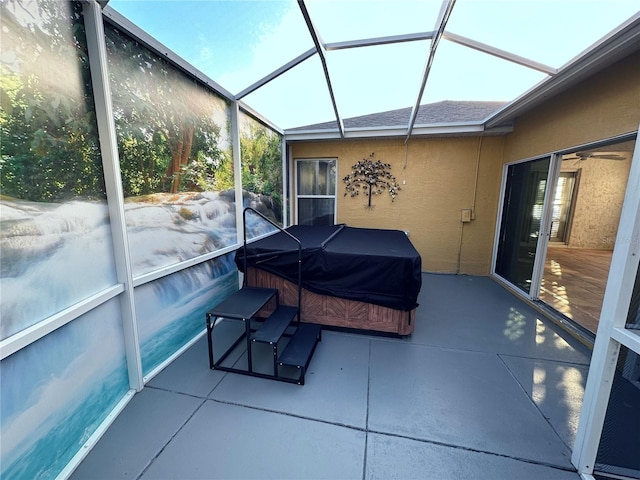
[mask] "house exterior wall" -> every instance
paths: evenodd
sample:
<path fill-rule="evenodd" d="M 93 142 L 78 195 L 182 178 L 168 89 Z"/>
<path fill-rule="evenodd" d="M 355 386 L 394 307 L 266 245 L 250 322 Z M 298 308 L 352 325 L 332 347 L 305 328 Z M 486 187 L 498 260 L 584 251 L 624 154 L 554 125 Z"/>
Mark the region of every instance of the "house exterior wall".
<path fill-rule="evenodd" d="M 337 215 L 336 222 L 356 227 L 395 229 L 408 231 L 412 242 L 421 255 L 424 271 L 477 274 L 488 274 L 496 216 L 502 160 L 503 137 L 465 137 L 450 138 L 411 139 L 406 147 L 403 139 L 393 139 L 300 143 L 292 144 L 292 158 L 336 158 L 338 166 Z M 366 209 L 367 199 L 361 195 L 356 197 L 344 196 L 345 185 L 342 179 L 351 172 L 352 165 L 374 152 L 374 159 L 391 164 L 391 172 L 396 178 L 401 190 L 393 202 L 387 193 L 372 197 L 373 209 Z M 474 208 L 475 220 L 464 225 L 461 221 L 461 210 Z"/>
<path fill-rule="evenodd" d="M 377 139 L 295 143 L 291 145 L 293 158 L 338 158 L 337 222 L 357 227 L 386 228 L 409 231 L 410 238 L 422 257 L 424 271 L 486 275 L 490 273 L 493 243 L 498 209 L 502 168 L 504 164 L 603 139 L 637 130 L 640 122 L 640 52 L 616 63 L 604 71 L 562 93 L 517 119 L 512 134 L 499 137 L 412 138 L 406 148 L 403 139 Z M 373 152 L 375 158 L 392 165 L 392 172 L 402 189 L 393 203 L 387 194 L 374 197 L 372 210 L 365 209 L 366 199 L 345 197 L 343 179 L 351 170 L 351 166 Z M 461 209 L 474 208 L 474 220 L 464 224 L 460 221 Z"/>
<path fill-rule="evenodd" d="M 640 122 L 640 53 L 636 53 L 552 99 L 517 119 L 513 133 L 505 138 L 505 163 L 605 139 L 637 130 Z M 580 163 L 581 172 L 578 195 L 568 245 L 569 247 L 613 250 L 631 162 L 630 158 L 621 162 L 591 159 Z"/>
<path fill-rule="evenodd" d="M 515 123 L 514 132 L 506 137 L 505 150 L 505 162 L 523 159 L 607 138 L 637 130 L 640 122 L 640 51 L 614 64 L 609 68 L 573 87 L 518 118 Z"/>

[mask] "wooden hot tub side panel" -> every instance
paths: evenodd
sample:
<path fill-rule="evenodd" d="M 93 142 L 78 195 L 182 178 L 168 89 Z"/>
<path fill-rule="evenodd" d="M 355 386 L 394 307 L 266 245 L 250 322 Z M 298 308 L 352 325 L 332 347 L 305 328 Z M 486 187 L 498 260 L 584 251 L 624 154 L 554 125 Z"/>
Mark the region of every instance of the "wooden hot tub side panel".
<path fill-rule="evenodd" d="M 318 294 L 302 289 L 301 322 L 315 323 L 330 326 L 367 330 L 397 334 L 403 336 L 409 335 L 414 331 L 415 317 L 415 309 L 408 312 L 363 302 Z M 251 286 L 278 289 L 281 304 L 296 306 L 298 290 L 296 285 L 281 277 L 249 266 L 247 276 L 247 285 Z M 274 307 L 270 305 L 260 312 L 258 316 L 267 316 Z"/>

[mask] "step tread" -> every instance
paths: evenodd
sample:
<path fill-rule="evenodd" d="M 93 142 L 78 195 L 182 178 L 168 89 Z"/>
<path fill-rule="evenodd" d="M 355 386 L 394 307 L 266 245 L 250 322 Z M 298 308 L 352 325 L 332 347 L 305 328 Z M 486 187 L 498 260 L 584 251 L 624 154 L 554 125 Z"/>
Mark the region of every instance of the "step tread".
<path fill-rule="evenodd" d="M 294 366 L 306 366 L 310 357 L 310 355 L 318 341 L 321 329 L 321 325 L 306 323 L 301 323 L 280 356 L 278 361 L 281 365 Z"/>
<path fill-rule="evenodd" d="M 297 314 L 298 310 L 296 307 L 280 305 L 274 311 L 264 322 L 262 325 L 250 338 L 254 341 L 268 343 L 276 343 L 280 338 Z"/>
<path fill-rule="evenodd" d="M 212 308 L 208 313 L 208 315 L 220 317 L 239 318 L 248 319 L 254 317 L 261 308 L 270 300 L 277 295 L 278 289 L 250 287 L 243 287 Z"/>

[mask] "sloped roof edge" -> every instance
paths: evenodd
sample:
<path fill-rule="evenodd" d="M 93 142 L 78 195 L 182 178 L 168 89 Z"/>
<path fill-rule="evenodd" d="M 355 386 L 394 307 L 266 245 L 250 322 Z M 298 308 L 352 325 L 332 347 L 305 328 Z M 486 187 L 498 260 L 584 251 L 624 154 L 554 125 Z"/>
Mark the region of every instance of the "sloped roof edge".
<path fill-rule="evenodd" d="M 558 74 L 543 81 L 498 111 L 486 121 L 486 126 L 490 128 L 508 122 L 512 122 L 515 118 L 561 92 L 580 82 L 636 51 L 640 50 L 640 11 L 626 22 L 595 45 L 588 49 L 560 68 Z"/>
<path fill-rule="evenodd" d="M 476 123 L 481 123 L 497 110 L 504 106 L 506 102 L 459 101 L 445 100 L 440 102 L 421 105 L 416 118 L 416 125 L 447 125 Z M 348 118 L 344 119 L 345 129 L 369 129 L 402 128 L 406 130 L 411 114 L 411 107 L 407 107 Z M 292 128 L 285 130 L 286 134 L 307 131 L 336 130 L 337 126 L 335 120 L 332 121 Z"/>
<path fill-rule="evenodd" d="M 337 127 L 317 129 L 301 127 L 294 132 L 286 133 L 286 140 L 290 142 L 343 139 L 356 139 L 389 137 L 406 138 L 407 125 L 375 127 L 363 128 L 345 128 L 342 138 Z M 445 136 L 454 135 L 458 136 L 471 135 L 502 135 L 512 131 L 512 125 L 505 125 L 487 130 L 483 122 L 452 122 L 448 123 L 415 124 L 412 136 L 425 136 L 430 135 Z"/>
<path fill-rule="evenodd" d="M 501 134 L 508 133 L 515 118 L 545 101 L 640 49 L 640 11 L 618 28 L 560 68 L 557 74 L 544 80 L 511 102 L 444 101 L 420 106 L 417 122 L 411 136 L 424 135 L 462 134 L 475 132 L 477 134 Z M 405 135 L 411 108 L 405 108 L 344 119 L 345 131 L 345 138 L 359 138 L 389 136 L 402 136 L 398 132 L 404 129 Z M 286 129 L 285 136 L 288 141 L 318 140 L 339 138 L 339 130 L 334 121 Z M 466 115 L 462 110 L 473 110 L 477 108 L 487 108 L 485 115 L 479 115 L 477 110 L 475 118 L 456 117 L 455 113 Z M 466 129 L 460 126 L 466 122 Z"/>

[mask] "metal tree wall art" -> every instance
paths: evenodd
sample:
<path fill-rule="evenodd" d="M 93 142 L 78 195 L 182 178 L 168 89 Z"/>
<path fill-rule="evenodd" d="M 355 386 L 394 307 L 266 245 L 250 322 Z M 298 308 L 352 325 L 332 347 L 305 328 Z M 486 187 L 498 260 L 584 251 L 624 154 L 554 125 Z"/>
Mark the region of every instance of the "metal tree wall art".
<path fill-rule="evenodd" d="M 350 195 L 352 198 L 357 196 L 361 193 L 368 196 L 368 203 L 366 208 L 371 208 L 375 207 L 371 203 L 372 195 L 381 195 L 386 189 L 393 201 L 401 188 L 397 183 L 395 177 L 390 173 L 391 165 L 378 160 L 373 161 L 374 153 L 371 153 L 368 158 L 363 159 L 352 166 L 352 172 L 343 178 L 345 185 L 345 191 L 344 196 Z"/>

